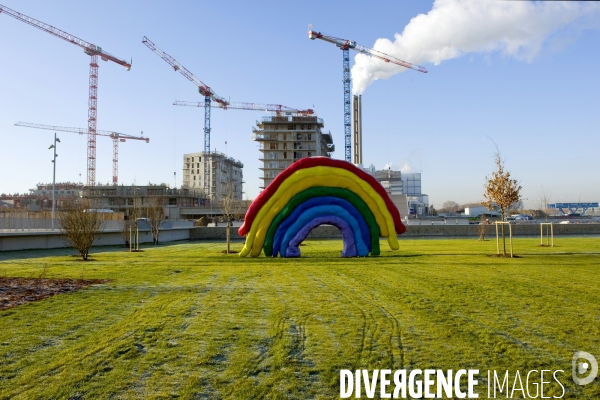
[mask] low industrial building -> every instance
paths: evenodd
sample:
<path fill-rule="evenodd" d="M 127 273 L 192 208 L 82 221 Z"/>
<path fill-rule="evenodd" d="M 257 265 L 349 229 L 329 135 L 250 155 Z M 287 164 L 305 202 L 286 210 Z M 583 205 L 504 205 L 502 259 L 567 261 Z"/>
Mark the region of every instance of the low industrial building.
<path fill-rule="evenodd" d="M 366 168 L 362 168 L 380 182 L 399 210 L 402 216 L 425 216 L 429 214 L 429 200 L 428 195 L 421 193 L 421 173 L 404 173 L 392 169 L 376 170 L 373 164 Z"/>

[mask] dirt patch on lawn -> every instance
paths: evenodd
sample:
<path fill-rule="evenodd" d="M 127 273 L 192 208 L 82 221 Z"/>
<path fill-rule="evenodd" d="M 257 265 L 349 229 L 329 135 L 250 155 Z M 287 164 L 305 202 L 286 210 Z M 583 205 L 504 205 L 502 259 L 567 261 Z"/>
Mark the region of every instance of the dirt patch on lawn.
<path fill-rule="evenodd" d="M 15 307 L 24 304 L 28 302 L 39 301 L 58 294 L 76 291 L 91 285 L 106 283 L 111 280 L 105 279 L 70 279 L 48 278 L 24 278 L 0 277 L 0 311 Z"/>

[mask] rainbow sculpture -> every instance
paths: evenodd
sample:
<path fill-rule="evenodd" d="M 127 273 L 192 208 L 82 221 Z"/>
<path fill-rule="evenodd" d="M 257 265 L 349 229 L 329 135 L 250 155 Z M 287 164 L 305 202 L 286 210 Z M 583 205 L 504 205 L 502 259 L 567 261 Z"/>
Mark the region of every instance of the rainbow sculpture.
<path fill-rule="evenodd" d="M 399 212 L 382 186 L 370 175 L 348 162 L 324 157 L 311 157 L 299 160 L 283 171 L 271 182 L 251 204 L 246 214 L 244 224 L 239 228 L 238 233 L 246 236 L 246 243 L 239 255 L 257 257 L 264 250 L 265 256 L 300 257 L 299 245 L 317 225 L 328 224 L 338 227 L 342 234 L 344 246 L 341 256 L 348 257 L 380 255 L 379 238 L 386 236 L 390 247 L 396 251 L 399 247 L 396 234 L 403 234 L 407 228 L 402 224 Z"/>

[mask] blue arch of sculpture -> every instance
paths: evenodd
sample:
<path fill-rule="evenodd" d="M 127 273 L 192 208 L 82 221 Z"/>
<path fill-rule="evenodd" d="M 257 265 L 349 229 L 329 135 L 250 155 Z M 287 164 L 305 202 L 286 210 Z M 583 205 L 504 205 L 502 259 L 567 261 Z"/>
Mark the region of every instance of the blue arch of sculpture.
<path fill-rule="evenodd" d="M 303 230 L 307 229 L 305 237 L 315 227 L 321 224 L 330 223 L 341 230 L 344 240 L 345 256 L 367 256 L 371 250 L 371 241 L 369 227 L 360 212 L 350 203 L 344 199 L 337 198 L 319 197 L 308 201 L 299 206 L 281 223 L 276 232 L 273 243 L 273 257 L 279 253 L 282 257 L 287 257 L 287 251 L 292 240 Z M 323 222 L 322 217 L 332 217 L 329 222 Z M 310 221 L 319 219 L 321 223 L 316 225 Z M 349 247 L 354 243 L 355 251 Z M 342 222 L 332 218 L 340 218 Z M 346 232 L 347 227 L 351 232 Z"/>

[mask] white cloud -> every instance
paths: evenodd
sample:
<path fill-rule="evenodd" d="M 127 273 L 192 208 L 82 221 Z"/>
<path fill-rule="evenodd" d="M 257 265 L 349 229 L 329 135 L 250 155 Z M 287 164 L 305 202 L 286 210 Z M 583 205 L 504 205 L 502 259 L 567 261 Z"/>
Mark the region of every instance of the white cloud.
<path fill-rule="evenodd" d="M 537 55 L 548 38 L 559 30 L 577 21 L 576 28 L 597 27 L 592 18 L 586 22 L 585 17 L 599 16 L 600 4 L 581 2 L 485 1 L 479 0 L 436 0 L 431 11 L 426 14 L 420 14 L 412 19 L 401 34 L 396 34 L 393 42 L 386 38 L 377 39 L 373 48 L 377 50 L 417 65 L 432 63 L 437 66 L 443 61 L 459 57 L 465 54 L 474 52 L 481 53 L 500 52 L 520 60 L 530 61 Z M 407 70 L 402 67 L 357 53 L 352 71 L 353 92 L 361 95 L 374 80 L 387 79 L 393 75 Z"/>

